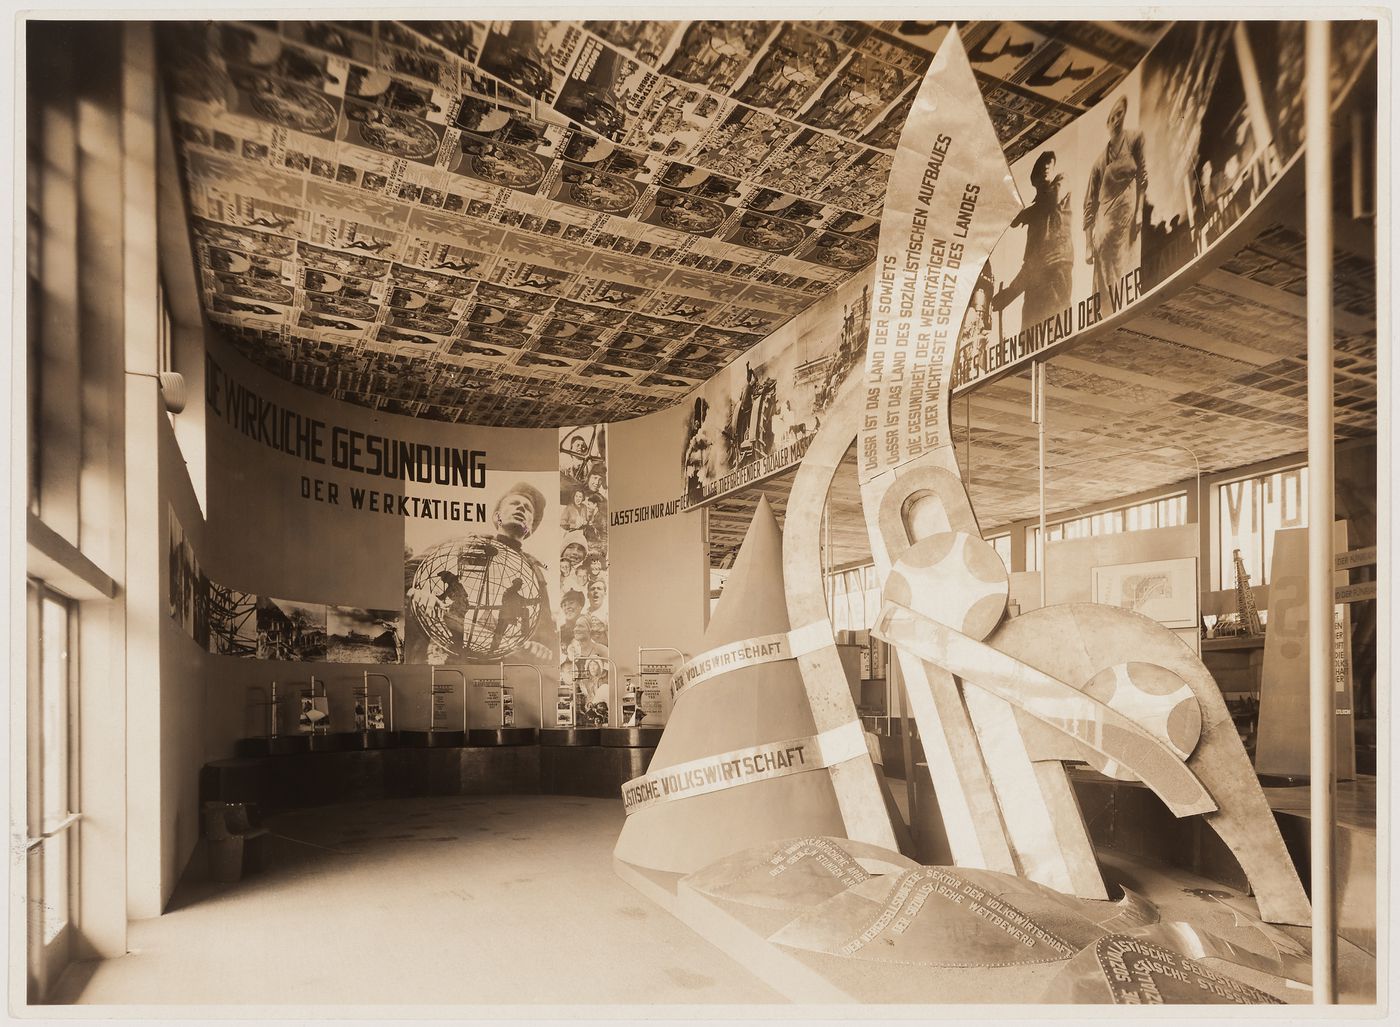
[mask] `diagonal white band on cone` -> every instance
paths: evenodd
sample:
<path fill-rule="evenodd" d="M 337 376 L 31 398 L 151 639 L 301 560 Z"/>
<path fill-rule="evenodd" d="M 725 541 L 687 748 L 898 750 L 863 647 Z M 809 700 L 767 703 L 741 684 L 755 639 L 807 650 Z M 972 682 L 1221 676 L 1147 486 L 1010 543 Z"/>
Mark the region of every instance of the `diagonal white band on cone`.
<path fill-rule="evenodd" d="M 766 743 L 680 764 L 630 780 L 621 787 L 626 814 L 658 804 L 737 787 L 756 782 L 830 767 L 869 753 L 860 722 L 851 722 L 817 735 Z"/>
<path fill-rule="evenodd" d="M 796 655 L 792 650 L 787 632 L 756 636 L 716 647 L 701 653 L 681 666 L 676 672 L 675 694 L 678 698 L 685 690 L 702 682 L 743 667 L 755 666 L 791 658 Z"/>

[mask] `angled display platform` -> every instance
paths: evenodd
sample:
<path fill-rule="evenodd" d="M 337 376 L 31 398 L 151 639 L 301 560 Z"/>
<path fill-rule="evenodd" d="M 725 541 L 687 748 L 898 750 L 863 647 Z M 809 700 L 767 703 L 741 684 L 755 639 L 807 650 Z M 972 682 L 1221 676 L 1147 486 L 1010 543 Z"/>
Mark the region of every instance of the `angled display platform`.
<path fill-rule="evenodd" d="M 799 837 L 737 853 L 689 875 L 652 870 L 614 859 L 614 869 L 623 879 L 793 1002 L 816 1004 L 978 1004 L 1159 1001 L 1136 989 L 1113 988 L 1111 973 L 1092 950 L 1107 940 L 1160 964 L 1186 969 L 1187 991 L 1160 987 L 1161 1002 L 1310 1003 L 1305 929 L 1275 927 L 1258 920 L 1258 907 L 1248 896 L 1191 874 L 1120 856 L 1100 857 L 1113 900 L 1080 900 L 995 872 L 919 866 L 901 855 L 844 839 Z M 1339 981 L 1344 1002 L 1374 1002 L 1375 958 L 1349 943 L 1341 952 Z M 783 877 L 806 865 L 799 887 L 784 887 Z"/>

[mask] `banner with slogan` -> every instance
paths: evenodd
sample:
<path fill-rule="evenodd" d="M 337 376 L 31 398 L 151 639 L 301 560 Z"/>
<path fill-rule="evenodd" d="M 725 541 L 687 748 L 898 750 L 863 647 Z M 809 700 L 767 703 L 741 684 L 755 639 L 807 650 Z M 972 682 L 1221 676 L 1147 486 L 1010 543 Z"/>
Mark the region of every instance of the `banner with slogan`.
<path fill-rule="evenodd" d="M 691 413 L 682 455 L 685 507 L 693 507 L 797 465 L 820 424 L 822 416 L 852 368 L 858 364 L 866 341 L 869 306 L 869 277 L 861 274 L 813 305 L 725 367 L 690 397 Z"/>
<path fill-rule="evenodd" d="M 947 33 L 917 94 L 899 143 L 891 173 L 879 240 L 865 365 L 867 401 L 858 441 L 861 481 L 950 443 L 947 421 L 951 370 L 960 323 L 985 258 L 1022 205 L 958 33 Z"/>
<path fill-rule="evenodd" d="M 746 667 L 792 658 L 794 654 L 787 632 L 749 638 L 715 648 L 700 654 L 680 667 L 676 673 L 675 689 L 677 695 L 687 688 L 720 674 Z"/>
<path fill-rule="evenodd" d="M 1303 22 L 1194 22 L 1175 23 L 1140 63 L 1091 110 L 1017 160 L 1011 171 L 1026 203 L 990 256 L 984 284 L 974 297 L 952 382 L 959 388 L 1040 355 L 1126 309 L 1170 281 L 1257 206 L 1303 151 Z M 1340 102 L 1375 46 L 1374 35 L 1362 23 L 1335 23 L 1333 101 Z"/>
<path fill-rule="evenodd" d="M 626 814 L 660 803 L 709 793 L 764 780 L 830 767 L 868 753 L 864 732 L 857 720 L 817 735 L 766 743 L 698 759 L 654 771 L 626 782 L 621 789 Z"/>

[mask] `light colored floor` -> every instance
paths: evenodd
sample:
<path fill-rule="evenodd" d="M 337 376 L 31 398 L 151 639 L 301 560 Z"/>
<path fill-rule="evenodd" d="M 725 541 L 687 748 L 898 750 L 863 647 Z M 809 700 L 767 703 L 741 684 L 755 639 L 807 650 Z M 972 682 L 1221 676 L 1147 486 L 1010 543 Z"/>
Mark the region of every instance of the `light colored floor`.
<path fill-rule="evenodd" d="M 289 1016 L 384 1017 L 388 1006 L 412 1006 L 407 1015 L 622 1018 L 674 1015 L 722 1017 L 762 1008 L 787 1017 L 801 1011 L 738 963 L 620 880 L 612 871 L 611 850 L 624 818 L 617 801 L 555 796 L 407 798 L 346 804 L 282 815 L 269 823 L 275 836 L 269 869 L 230 886 L 211 883 L 198 853 L 164 916 L 131 924 L 128 957 L 72 967 L 53 997 L 77 1016 L 130 1016 L 151 1005 L 150 1016 Z M 1105 868 L 1164 909 L 1191 921 L 1183 889 L 1210 884 L 1180 873 L 1111 860 Z M 1374 967 L 1357 948 L 1342 944 L 1342 1001 L 1374 1001 Z M 890 782 L 901 806 L 903 781 Z"/>
<path fill-rule="evenodd" d="M 72 968 L 56 995 L 57 1002 L 128 1007 L 133 1004 L 324 1006 L 377 1004 L 486 1007 L 522 1005 L 576 1006 L 598 1004 L 758 1004 L 782 1001 L 777 994 L 614 876 L 610 853 L 624 817 L 617 801 L 553 796 L 407 798 L 353 803 L 283 815 L 269 822 L 275 831 L 328 849 L 275 839 L 270 869 L 232 886 L 203 881 L 199 859 L 181 882 L 166 915 L 131 925 L 128 957 Z M 383 1015 L 361 1009 L 348 1015 Z"/>

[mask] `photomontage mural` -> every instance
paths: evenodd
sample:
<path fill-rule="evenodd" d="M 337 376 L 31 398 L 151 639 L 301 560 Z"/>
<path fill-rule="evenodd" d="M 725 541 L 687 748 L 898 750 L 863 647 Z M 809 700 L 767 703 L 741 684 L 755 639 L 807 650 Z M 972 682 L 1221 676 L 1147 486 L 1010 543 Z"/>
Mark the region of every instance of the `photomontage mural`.
<path fill-rule="evenodd" d="M 859 366 L 864 355 L 870 312 L 870 286 L 863 277 L 844 286 L 736 360 L 688 398 L 690 414 L 682 456 L 686 503 L 694 506 L 798 464 L 825 411 L 852 368 Z"/>
<path fill-rule="evenodd" d="M 609 658 L 608 570 L 608 476 L 606 424 L 559 429 L 560 526 L 563 532 L 559 560 L 559 604 L 555 613 L 560 640 L 559 691 L 556 722 L 561 726 L 609 724 L 615 666 Z"/>
<path fill-rule="evenodd" d="M 1303 139 L 1303 22 L 1180 22 L 1171 26 L 1136 68 L 1104 94 L 1100 103 L 1082 118 L 1028 151 L 1011 168 L 1025 205 L 991 255 L 984 280 L 971 301 L 953 385 L 962 386 L 1043 352 L 1135 304 L 1211 247 L 1259 201 L 1299 157 Z M 1363 23 L 1335 23 L 1334 94 L 1341 98 L 1375 45 L 1374 31 Z"/>
<path fill-rule="evenodd" d="M 298 384 L 377 409 L 444 420 L 527 426 L 598 423 L 669 406 L 820 298 L 870 268 L 894 145 L 917 86 L 949 22 L 521 22 L 386 21 L 169 24 L 162 32 L 177 143 L 189 199 L 206 313 L 251 360 Z M 1002 142 L 1014 153 L 1025 152 L 1089 109 L 1142 58 L 1161 27 L 1137 24 L 969 22 L 959 27 Z"/>

